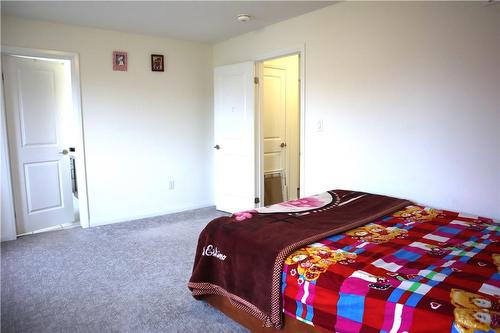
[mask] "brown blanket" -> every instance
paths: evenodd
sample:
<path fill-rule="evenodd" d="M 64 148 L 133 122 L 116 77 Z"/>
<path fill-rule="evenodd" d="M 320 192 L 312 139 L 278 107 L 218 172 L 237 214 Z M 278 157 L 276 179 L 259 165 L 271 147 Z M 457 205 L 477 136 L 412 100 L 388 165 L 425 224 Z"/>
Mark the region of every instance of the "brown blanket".
<path fill-rule="evenodd" d="M 236 214 L 230 217 L 221 217 L 210 222 L 200 234 L 197 249 L 192 276 L 188 284 L 194 297 L 209 294 L 226 295 L 235 306 L 250 313 L 263 321 L 265 326 L 282 327 L 281 296 L 281 275 L 284 262 L 287 256 L 300 247 L 324 238 L 359 226 L 397 210 L 409 204 L 406 200 L 354 191 L 334 190 L 321 195 L 283 203 L 264 208 Z"/>

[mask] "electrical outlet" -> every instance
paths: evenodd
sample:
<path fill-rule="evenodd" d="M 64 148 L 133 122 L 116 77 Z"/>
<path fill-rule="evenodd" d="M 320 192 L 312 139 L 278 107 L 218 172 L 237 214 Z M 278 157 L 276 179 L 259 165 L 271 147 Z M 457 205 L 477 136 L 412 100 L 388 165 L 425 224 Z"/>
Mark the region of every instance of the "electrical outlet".
<path fill-rule="evenodd" d="M 175 188 L 175 184 L 174 180 L 170 180 L 169 183 L 169 190 L 174 190 Z"/>

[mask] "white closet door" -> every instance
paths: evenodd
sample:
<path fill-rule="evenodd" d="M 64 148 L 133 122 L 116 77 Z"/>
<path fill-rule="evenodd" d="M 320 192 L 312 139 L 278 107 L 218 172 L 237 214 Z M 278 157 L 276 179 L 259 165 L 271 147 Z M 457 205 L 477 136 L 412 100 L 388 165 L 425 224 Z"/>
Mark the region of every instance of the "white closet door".
<path fill-rule="evenodd" d="M 254 63 L 247 62 L 239 64 L 217 67 L 214 71 L 214 121 L 215 175 L 215 203 L 218 210 L 233 212 L 254 208 L 255 192 L 255 137 L 254 100 L 255 96 L 254 79 Z"/>
<path fill-rule="evenodd" d="M 2 60 L 4 76 L 6 110 L 14 193 L 17 229 L 18 234 L 29 232 L 73 221 L 73 210 L 69 155 L 62 142 L 62 112 L 71 112 L 70 103 L 65 93 L 65 85 L 64 64 L 60 62 L 9 56 L 4 56 Z"/>

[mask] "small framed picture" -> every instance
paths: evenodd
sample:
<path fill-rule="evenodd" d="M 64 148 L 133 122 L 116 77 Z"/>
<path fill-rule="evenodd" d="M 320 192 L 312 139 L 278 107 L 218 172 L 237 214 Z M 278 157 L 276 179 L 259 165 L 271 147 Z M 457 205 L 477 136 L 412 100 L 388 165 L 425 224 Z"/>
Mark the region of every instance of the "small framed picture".
<path fill-rule="evenodd" d="M 113 70 L 116 71 L 127 71 L 128 57 L 127 52 L 119 51 L 113 51 Z"/>
<path fill-rule="evenodd" d="M 153 72 L 164 72 L 164 56 L 162 55 L 156 54 L 152 54 L 151 57 L 151 68 Z"/>

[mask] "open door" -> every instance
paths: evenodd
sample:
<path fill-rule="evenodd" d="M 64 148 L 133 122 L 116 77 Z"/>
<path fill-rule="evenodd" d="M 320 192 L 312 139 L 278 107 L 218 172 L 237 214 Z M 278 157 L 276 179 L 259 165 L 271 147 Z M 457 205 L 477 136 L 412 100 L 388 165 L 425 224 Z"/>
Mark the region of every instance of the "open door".
<path fill-rule="evenodd" d="M 61 62 L 10 56 L 2 56 L 7 122 L 17 228 L 17 235 L 74 221 L 73 210 L 69 151 L 63 144 L 62 115 L 70 108 L 67 94 L 64 92 L 66 81 L 65 82 L 64 66 Z"/>
<path fill-rule="evenodd" d="M 216 209 L 232 213 L 253 208 L 255 204 L 255 149 L 254 88 L 254 62 L 247 62 L 239 64 L 217 67 L 214 71 L 214 128 L 215 170 L 215 201 Z"/>

